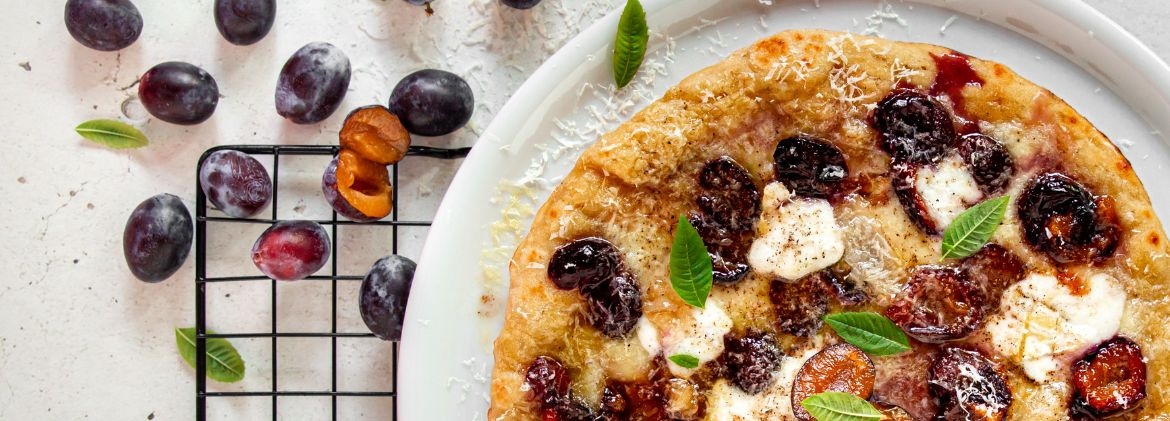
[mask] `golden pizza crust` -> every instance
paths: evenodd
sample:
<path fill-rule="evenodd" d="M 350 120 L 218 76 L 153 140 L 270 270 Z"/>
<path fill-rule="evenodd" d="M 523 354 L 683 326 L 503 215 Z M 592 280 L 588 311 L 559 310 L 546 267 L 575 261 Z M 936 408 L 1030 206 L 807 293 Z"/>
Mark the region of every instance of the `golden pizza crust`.
<path fill-rule="evenodd" d="M 900 84 L 927 89 L 937 73 L 932 55 L 952 53 L 943 47 L 814 30 L 784 31 L 731 54 L 727 59 L 689 77 L 585 151 L 569 175 L 544 204 L 510 264 L 511 284 L 503 330 L 496 341 L 489 419 L 538 419 L 536 409 L 525 400 L 524 371 L 533 358 L 544 354 L 559 359 L 570 369 L 573 394 L 595 405 L 606 378 L 627 381 L 643 378 L 653 363 L 633 333 L 624 341 L 607 339 L 579 315 L 583 303 L 575 291 L 558 291 L 548 280 L 545 266 L 555 248 L 577 238 L 594 235 L 611 240 L 623 253 L 627 264 L 642 288 L 645 317 L 661 328 L 694 316 L 670 288 L 667 265 L 672 232 L 679 214 L 692 208 L 697 170 L 708 160 L 727 155 L 746 167 L 760 186 L 774 180 L 771 156 L 779 140 L 803 133 L 831 141 L 846 154 L 851 177 L 877 180 L 868 201 L 849 201 L 836 207 L 837 218 L 847 232 L 881 233 L 885 249 L 897 259 L 883 276 L 889 282 L 919 263 L 937 263 L 939 238 L 925 235 L 910 222 L 888 188 L 889 157 L 876 146 L 877 135 L 867 122 L 875 103 Z M 1121 332 L 1141 345 L 1148 360 L 1148 396 L 1139 408 L 1122 418 L 1136 419 L 1170 412 L 1170 309 L 1166 279 L 1170 279 L 1167 240 L 1139 180 L 1115 146 L 1065 102 L 997 63 L 972 58 L 969 63 L 986 83 L 964 88 L 967 115 L 984 122 L 980 129 L 1006 143 L 1018 170 L 1007 191 L 1015 198 L 1029 178 L 1041 170 L 1058 168 L 1088 186 L 1095 194 L 1113 196 L 1125 235 L 1117 255 L 1096 269 L 1120 279 L 1129 295 Z M 776 331 L 767 297 L 770 278 L 753 273 L 733 286 L 716 286 L 711 293 L 734 321 L 734 333 L 754 329 Z M 1040 389 L 1016 367 L 1007 372 L 1015 399 L 1010 418 L 1025 420 L 1061 419 L 1063 413 L 1050 408 L 1061 399 Z M 1052 271 L 1051 263 L 1022 244 L 1014 202 L 1008 216 L 993 240 L 1018 254 L 1033 271 Z"/>

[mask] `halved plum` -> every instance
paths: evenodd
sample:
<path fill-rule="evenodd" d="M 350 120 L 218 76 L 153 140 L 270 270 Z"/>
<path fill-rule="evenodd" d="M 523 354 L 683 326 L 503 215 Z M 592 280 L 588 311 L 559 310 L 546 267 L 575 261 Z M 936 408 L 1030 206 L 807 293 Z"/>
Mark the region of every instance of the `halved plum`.
<path fill-rule="evenodd" d="M 393 187 L 390 182 L 389 173 L 384 165 L 368 160 L 349 150 L 344 150 L 334 158 L 324 172 L 322 179 L 322 191 L 329 203 L 339 214 L 356 222 L 369 222 L 381 219 L 388 215 L 393 208 Z"/>
<path fill-rule="evenodd" d="M 399 119 L 385 107 L 377 105 L 358 108 L 352 111 L 346 118 L 339 135 L 341 149 L 349 150 L 366 159 L 384 165 L 390 165 L 398 162 L 406 155 L 411 143 L 410 135 Z"/>
<path fill-rule="evenodd" d="M 830 391 L 850 393 L 867 400 L 872 393 L 876 380 L 876 369 L 870 357 L 858 347 L 845 343 L 830 345 L 808 359 L 798 371 L 792 388 L 791 397 L 794 415 L 799 419 L 805 421 L 813 420 L 812 415 L 807 412 L 801 404 L 806 398 L 819 393 Z"/>

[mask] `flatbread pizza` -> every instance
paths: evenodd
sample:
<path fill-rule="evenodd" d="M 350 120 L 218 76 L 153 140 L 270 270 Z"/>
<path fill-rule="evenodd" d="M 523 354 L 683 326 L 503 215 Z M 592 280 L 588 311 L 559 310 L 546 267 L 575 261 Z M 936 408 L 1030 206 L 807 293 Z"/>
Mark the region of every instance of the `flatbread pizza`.
<path fill-rule="evenodd" d="M 503 330 L 495 342 L 490 420 L 809 420 L 848 403 L 890 419 L 957 420 L 1156 419 L 1170 414 L 1170 351 L 1167 240 L 1140 181 L 1115 145 L 1064 101 L 1004 66 L 941 47 L 817 30 L 798 30 L 772 35 L 689 77 L 587 149 L 541 209 L 510 263 L 511 283 Z"/>

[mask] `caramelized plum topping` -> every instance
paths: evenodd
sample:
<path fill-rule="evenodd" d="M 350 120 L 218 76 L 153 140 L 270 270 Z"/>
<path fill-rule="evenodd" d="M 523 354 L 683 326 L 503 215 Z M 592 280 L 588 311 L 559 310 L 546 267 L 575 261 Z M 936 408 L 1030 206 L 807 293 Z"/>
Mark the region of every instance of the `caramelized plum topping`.
<path fill-rule="evenodd" d="M 985 310 L 989 311 L 998 308 L 1003 292 L 1012 285 L 1022 280 L 1025 275 L 1025 267 L 1022 261 L 1010 251 L 997 244 L 989 243 L 973 255 L 961 261 L 960 268 L 967 273 L 972 282 L 983 290 L 986 298 Z"/>
<path fill-rule="evenodd" d="M 971 282 L 967 273 L 959 268 L 932 266 L 920 266 L 912 274 L 904 289 L 899 293 L 894 302 L 886 311 L 886 316 L 899 326 L 910 336 L 922 342 L 935 343 L 964 338 L 978 328 L 983 319 L 986 299 L 983 291 Z"/>
<path fill-rule="evenodd" d="M 770 386 L 774 381 L 774 372 L 778 369 L 781 356 L 780 350 L 775 341 L 770 335 L 757 332 L 750 332 L 743 337 L 726 336 L 724 340 L 725 350 L 722 358 L 732 383 L 749 394 L 758 394 Z"/>
<path fill-rule="evenodd" d="M 961 137 L 958 143 L 958 152 L 970 171 L 972 176 L 985 192 L 989 194 L 1002 190 L 1010 180 L 1014 172 L 1014 163 L 1005 146 L 995 138 L 979 133 L 971 133 Z"/>
<path fill-rule="evenodd" d="M 814 418 L 799 404 L 810 396 L 827 391 L 834 391 L 854 394 L 867 400 L 873 391 L 876 378 L 876 370 L 872 360 L 861 349 L 846 343 L 830 345 L 807 360 L 797 373 L 791 393 L 794 414 L 799 420 L 810 421 Z"/>
<path fill-rule="evenodd" d="M 563 290 L 572 290 L 579 287 L 595 285 L 613 277 L 622 264 L 622 258 L 614 245 L 605 239 L 594 237 L 586 237 L 558 247 L 554 252 L 551 258 L 547 269 L 550 280 L 559 288 Z"/>
<path fill-rule="evenodd" d="M 884 416 L 883 421 L 915 421 L 915 418 L 906 410 L 896 405 L 889 404 L 878 402 L 874 402 L 874 406 Z"/>
<path fill-rule="evenodd" d="M 816 274 L 822 283 L 833 292 L 840 304 L 847 306 L 858 305 L 866 302 L 869 298 L 865 291 L 858 287 L 848 276 L 851 270 L 848 264 L 843 260 Z"/>
<path fill-rule="evenodd" d="M 604 387 L 602 392 L 601 407 L 602 414 L 612 418 L 623 419 L 630 409 L 630 404 L 623 391 L 623 387 L 617 384 L 609 383 Z"/>
<path fill-rule="evenodd" d="M 567 399 L 569 395 L 569 377 L 567 369 L 556 359 L 545 356 L 539 356 L 528 366 L 525 378 L 525 384 L 529 390 L 529 399 L 545 408 Z"/>
<path fill-rule="evenodd" d="M 410 146 L 411 140 L 410 136 L 398 118 L 383 106 L 376 105 L 363 107 L 353 110 L 346 118 L 339 135 L 340 148 L 349 150 L 366 159 L 384 165 L 395 164 L 405 156 Z"/>
<path fill-rule="evenodd" d="M 715 282 L 724 284 L 736 282 L 748 273 L 749 267 L 746 262 L 746 257 L 760 212 L 760 193 L 747 170 L 727 156 L 706 162 L 697 178 L 701 191 L 695 201 L 701 212 L 690 214 L 688 218 L 699 232 L 713 261 Z"/>
<path fill-rule="evenodd" d="M 818 278 L 818 273 L 794 282 L 787 282 L 779 280 L 772 281 L 769 297 L 777 313 L 777 327 L 780 331 L 801 337 L 811 337 L 822 327 L 822 318 L 828 311 L 828 299 L 822 284 Z"/>
<path fill-rule="evenodd" d="M 932 235 L 941 234 L 933 218 L 929 217 L 929 211 L 925 202 L 918 193 L 916 184 L 919 165 L 907 161 L 895 160 L 890 168 L 891 184 L 895 194 L 909 219 L 927 234 Z"/>
<path fill-rule="evenodd" d="M 603 421 L 602 417 L 596 414 L 587 406 L 583 403 L 575 399 L 566 399 L 543 409 L 543 421 Z"/>
<path fill-rule="evenodd" d="M 700 173 L 699 184 L 704 190 L 695 201 L 704 214 L 720 227 L 733 231 L 753 230 L 760 213 L 760 193 L 747 170 L 728 157 L 722 157 L 705 163 Z"/>
<path fill-rule="evenodd" d="M 840 190 L 839 184 L 847 177 L 848 172 L 844 155 L 837 147 L 828 142 L 804 135 L 799 135 L 779 142 L 774 153 L 775 172 L 777 179 L 796 195 L 817 198 L 826 198 Z"/>
<path fill-rule="evenodd" d="M 1115 211 L 1111 199 L 1104 197 L 1094 197 L 1084 186 L 1067 176 L 1057 173 L 1048 173 L 1036 177 L 1025 190 L 1018 201 L 1018 212 L 1025 240 L 1035 249 L 1047 255 L 1058 264 L 1101 262 L 1113 255 L 1119 242 L 1120 232 Z"/>
<path fill-rule="evenodd" d="M 632 275 L 626 272 L 621 272 L 603 282 L 592 285 L 582 285 L 580 291 L 586 302 L 586 318 L 592 326 L 598 329 L 608 337 L 616 339 L 624 338 L 632 331 L 642 314 L 642 301 L 641 292 Z"/>
<path fill-rule="evenodd" d="M 1117 336 L 1099 345 L 1072 365 L 1073 401 L 1071 409 L 1074 415 L 1093 417 L 1106 417 L 1135 408 L 1146 396 L 1147 369 L 1141 349 L 1138 345 L 1128 338 Z"/>
<path fill-rule="evenodd" d="M 688 380 L 680 378 L 672 378 L 666 382 L 664 393 L 666 414 L 673 420 L 693 420 L 698 419 L 701 409 L 701 400 L 703 395 L 696 384 Z"/>
<path fill-rule="evenodd" d="M 693 213 L 687 217 L 699 233 L 704 242 L 713 263 L 713 282 L 720 284 L 730 284 L 742 279 L 748 272 L 750 268 L 747 262 L 747 254 L 755 231 L 743 230 L 736 231 L 725 228 L 701 215 Z"/>
<path fill-rule="evenodd" d="M 880 135 L 880 147 L 897 160 L 903 160 L 920 164 L 935 162 L 946 154 L 955 142 L 956 134 L 951 116 L 944 106 L 924 93 L 908 89 L 896 89 L 879 102 L 874 117 L 873 122 Z"/>
<path fill-rule="evenodd" d="M 977 352 L 954 348 L 947 350 L 931 364 L 929 385 L 931 393 L 939 403 L 939 413 L 936 419 L 949 420 L 1005 420 L 1012 402 L 1012 394 L 1005 381 L 994 364 Z"/>

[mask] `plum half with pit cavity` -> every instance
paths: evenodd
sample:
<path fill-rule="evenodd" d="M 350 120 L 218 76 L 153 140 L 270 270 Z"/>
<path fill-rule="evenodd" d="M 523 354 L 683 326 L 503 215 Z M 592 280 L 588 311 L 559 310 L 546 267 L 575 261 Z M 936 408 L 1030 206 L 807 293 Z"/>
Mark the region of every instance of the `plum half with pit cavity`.
<path fill-rule="evenodd" d="M 1035 250 L 1045 254 L 1058 264 L 1099 263 L 1113 255 L 1120 241 L 1120 228 L 1112 200 L 1107 197 L 1096 197 L 1082 185 L 1068 176 L 1058 173 L 1048 173 L 1036 177 L 1025 189 L 1018 202 L 1018 212 L 1025 241 Z"/>
<path fill-rule="evenodd" d="M 379 220 L 390 214 L 393 208 L 393 189 L 387 168 L 380 164 L 367 160 L 348 150 L 343 150 L 326 168 L 322 177 L 322 193 L 337 213 L 356 222 L 369 222 Z"/>

